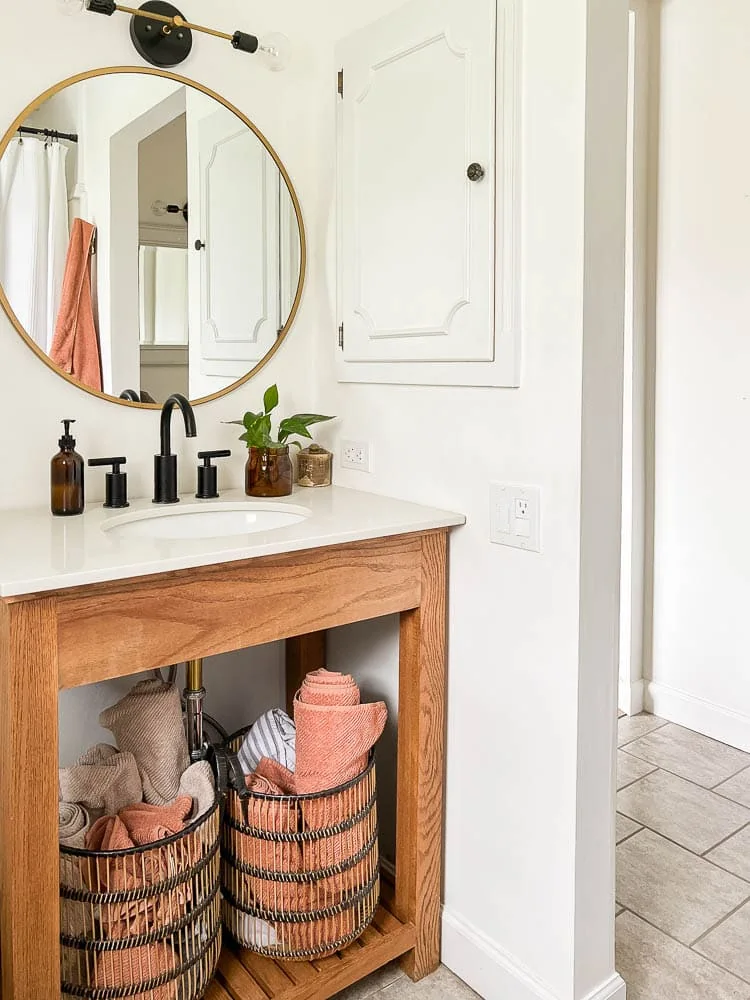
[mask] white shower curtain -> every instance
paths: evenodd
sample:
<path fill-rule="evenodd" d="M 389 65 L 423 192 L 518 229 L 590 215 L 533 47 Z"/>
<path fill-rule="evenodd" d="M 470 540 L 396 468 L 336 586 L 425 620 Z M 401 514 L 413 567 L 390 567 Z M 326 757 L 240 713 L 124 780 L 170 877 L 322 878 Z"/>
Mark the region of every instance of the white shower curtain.
<path fill-rule="evenodd" d="M 12 139 L 0 163 L 0 281 L 10 304 L 20 323 L 42 350 L 48 353 L 51 347 L 60 301 L 69 241 L 68 198 L 66 171 L 67 148 L 58 142 L 48 142 L 32 137 Z"/>

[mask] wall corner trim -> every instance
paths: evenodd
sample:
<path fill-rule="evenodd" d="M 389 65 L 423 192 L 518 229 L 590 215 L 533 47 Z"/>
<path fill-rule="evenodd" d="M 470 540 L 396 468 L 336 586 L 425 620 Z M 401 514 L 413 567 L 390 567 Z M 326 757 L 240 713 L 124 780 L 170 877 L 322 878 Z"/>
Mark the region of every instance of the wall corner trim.
<path fill-rule="evenodd" d="M 442 917 L 442 961 L 450 970 L 486 1000 L 562 1000 L 551 989 L 536 978 L 503 949 L 459 915 L 443 906 Z M 626 985 L 619 975 L 613 974 L 605 983 L 581 1000 L 626 1000 Z"/>

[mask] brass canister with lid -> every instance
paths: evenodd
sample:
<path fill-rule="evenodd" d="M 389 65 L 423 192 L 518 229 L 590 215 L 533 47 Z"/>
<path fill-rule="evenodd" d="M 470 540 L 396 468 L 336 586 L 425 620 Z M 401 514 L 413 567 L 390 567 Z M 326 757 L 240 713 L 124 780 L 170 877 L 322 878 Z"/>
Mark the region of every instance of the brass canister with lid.
<path fill-rule="evenodd" d="M 330 486 L 332 482 L 332 465 L 333 455 L 320 445 L 313 444 L 298 453 L 298 485 L 305 487 L 323 487 Z"/>

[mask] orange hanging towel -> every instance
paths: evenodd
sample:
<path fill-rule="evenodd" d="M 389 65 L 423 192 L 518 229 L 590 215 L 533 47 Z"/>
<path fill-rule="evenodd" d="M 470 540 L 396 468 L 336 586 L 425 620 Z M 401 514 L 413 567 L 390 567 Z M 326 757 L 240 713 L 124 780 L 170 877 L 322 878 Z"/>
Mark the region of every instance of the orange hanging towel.
<path fill-rule="evenodd" d="M 102 391 L 101 358 L 93 306 L 91 268 L 91 252 L 96 229 L 89 223 L 77 218 L 73 223 L 67 257 L 60 307 L 50 354 L 51 360 L 65 372 L 87 387 Z"/>

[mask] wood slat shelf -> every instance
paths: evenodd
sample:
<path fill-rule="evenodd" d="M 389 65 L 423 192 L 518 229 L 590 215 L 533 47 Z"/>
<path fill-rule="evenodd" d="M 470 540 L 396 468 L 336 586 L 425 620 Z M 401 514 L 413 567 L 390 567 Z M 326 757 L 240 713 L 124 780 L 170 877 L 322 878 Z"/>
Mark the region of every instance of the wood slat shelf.
<path fill-rule="evenodd" d="M 293 962 L 275 961 L 242 949 L 231 943 L 225 945 L 221 956 L 218 973 L 205 995 L 205 1000 L 326 1000 L 413 949 L 417 940 L 414 925 L 400 922 L 390 911 L 388 902 L 384 901 L 378 909 L 373 923 L 359 940 L 334 956 L 309 962 Z"/>

